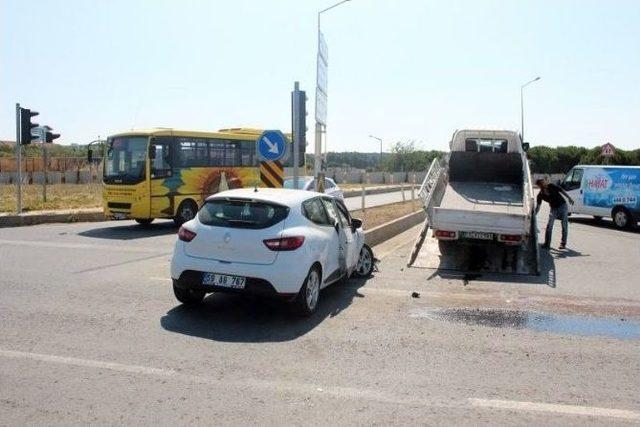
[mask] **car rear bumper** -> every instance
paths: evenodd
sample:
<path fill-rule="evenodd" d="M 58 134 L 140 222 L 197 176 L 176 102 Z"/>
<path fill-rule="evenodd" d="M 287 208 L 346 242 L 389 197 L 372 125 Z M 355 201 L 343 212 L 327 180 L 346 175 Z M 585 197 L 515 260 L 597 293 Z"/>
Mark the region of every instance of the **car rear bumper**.
<path fill-rule="evenodd" d="M 273 285 L 268 281 L 263 279 L 247 277 L 244 289 L 236 289 L 210 285 L 203 285 L 202 280 L 205 272 L 192 270 L 187 270 L 182 273 L 178 279 L 173 279 L 173 284 L 176 288 L 197 290 L 207 292 L 218 292 L 254 295 L 264 297 L 280 297 L 290 299 L 296 296 L 296 293 L 287 293 L 277 292 Z"/>
<path fill-rule="evenodd" d="M 281 252 L 275 262 L 271 264 L 250 264 L 235 262 L 224 262 L 187 256 L 183 249 L 183 242 L 177 240 L 171 263 L 171 278 L 178 281 L 180 287 L 189 287 L 210 292 L 217 291 L 234 292 L 234 289 L 218 288 L 212 286 L 202 285 L 202 272 L 247 277 L 246 289 L 240 292 L 259 294 L 270 294 L 286 296 L 296 295 L 299 291 L 312 263 L 305 259 L 299 259 L 294 252 Z"/>

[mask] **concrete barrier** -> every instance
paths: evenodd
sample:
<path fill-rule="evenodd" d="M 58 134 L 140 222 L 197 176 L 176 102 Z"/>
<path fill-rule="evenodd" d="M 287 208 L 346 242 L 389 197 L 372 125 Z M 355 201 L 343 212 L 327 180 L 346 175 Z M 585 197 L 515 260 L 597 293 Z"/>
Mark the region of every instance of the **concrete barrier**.
<path fill-rule="evenodd" d="M 372 247 L 377 245 L 395 236 L 424 221 L 426 217 L 426 212 L 422 209 L 413 213 L 412 213 L 365 231 L 365 242 Z"/>
<path fill-rule="evenodd" d="M 408 173 L 406 172 L 395 172 L 392 174 L 393 178 L 393 183 L 394 183 L 398 184 L 402 182 L 403 183 L 408 182 L 407 179 Z"/>
<path fill-rule="evenodd" d="M 380 172 L 372 172 L 368 174 L 369 182 L 369 183 L 374 184 L 384 184 L 385 182 L 384 177 L 384 173 Z"/>

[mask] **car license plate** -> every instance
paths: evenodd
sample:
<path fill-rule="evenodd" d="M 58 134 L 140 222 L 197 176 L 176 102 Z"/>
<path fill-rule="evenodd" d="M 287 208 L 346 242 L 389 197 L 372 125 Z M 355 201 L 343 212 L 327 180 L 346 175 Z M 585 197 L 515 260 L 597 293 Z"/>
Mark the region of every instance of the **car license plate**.
<path fill-rule="evenodd" d="M 489 240 L 493 240 L 493 235 L 494 234 L 485 232 L 467 231 L 462 231 L 461 233 L 461 237 L 466 238 L 474 239 Z"/>
<path fill-rule="evenodd" d="M 245 285 L 246 279 L 245 277 L 219 274 L 211 273 L 204 273 L 202 281 L 203 285 L 217 286 L 235 289 L 244 289 Z"/>
<path fill-rule="evenodd" d="M 112 213 L 113 217 L 116 220 L 120 220 L 128 218 L 126 217 L 128 216 L 124 213 Z"/>

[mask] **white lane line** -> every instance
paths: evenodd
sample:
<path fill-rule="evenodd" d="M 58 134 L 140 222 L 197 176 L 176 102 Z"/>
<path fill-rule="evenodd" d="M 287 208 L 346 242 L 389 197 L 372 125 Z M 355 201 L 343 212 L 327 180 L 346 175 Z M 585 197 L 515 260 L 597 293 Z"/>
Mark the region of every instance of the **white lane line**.
<path fill-rule="evenodd" d="M 146 375 L 153 377 L 171 378 L 176 380 L 200 384 L 209 384 L 227 388 L 231 387 L 242 390 L 253 390 L 258 389 L 268 392 L 288 392 L 306 396 L 312 394 L 340 399 L 364 400 L 402 405 L 411 405 L 435 407 L 442 407 L 461 406 L 407 395 L 403 396 L 381 390 L 356 387 L 332 386 L 326 386 L 309 382 L 297 382 L 284 380 L 246 379 L 230 379 L 200 375 L 185 374 L 171 369 L 163 369 L 94 360 L 18 351 L 0 350 L 0 357 L 31 360 L 78 367 L 83 367 Z"/>
<path fill-rule="evenodd" d="M 133 247 L 109 245 L 80 243 L 56 242 L 29 241 L 25 240 L 18 240 L 0 239 L 0 245 L 24 246 L 45 248 L 62 249 L 102 249 L 111 250 L 115 252 L 138 252 L 153 253 L 164 252 L 158 248 L 140 247 Z M 169 244 L 166 248 L 170 248 Z"/>
<path fill-rule="evenodd" d="M 27 359 L 45 362 L 69 365 L 74 366 L 95 368 L 104 369 L 122 372 L 161 376 L 173 376 L 177 373 L 173 370 L 167 369 L 162 369 L 133 365 L 129 365 L 111 362 L 60 356 L 35 353 L 6 350 L 0 350 L 0 356 L 7 358 L 22 359 Z"/>
<path fill-rule="evenodd" d="M 356 387 L 328 386 L 321 386 L 317 384 L 286 381 L 274 381 L 257 379 L 237 380 L 228 380 L 219 378 L 196 375 L 183 374 L 171 369 L 165 369 L 79 358 L 0 349 L 0 357 L 15 359 L 22 359 L 74 366 L 109 370 L 119 372 L 139 374 L 158 377 L 169 377 L 184 381 L 234 387 L 242 389 L 254 389 L 258 388 L 267 391 L 286 391 L 305 395 L 312 394 L 327 395 L 338 399 L 343 398 L 374 401 L 402 405 L 459 408 L 464 405 L 448 402 L 441 402 L 409 395 L 397 395 L 379 390 Z M 640 420 L 640 413 L 628 410 L 556 404 L 502 400 L 470 398 L 467 401 L 471 406 L 496 409 L 548 412 L 572 415 L 618 418 L 633 420 Z"/>
<path fill-rule="evenodd" d="M 559 404 L 519 401 L 488 399 L 470 398 L 469 401 L 472 406 L 477 407 L 522 411 L 526 411 L 545 412 L 562 414 L 583 416 L 600 417 L 619 418 L 631 420 L 640 420 L 640 412 L 626 410 L 596 407 Z"/>

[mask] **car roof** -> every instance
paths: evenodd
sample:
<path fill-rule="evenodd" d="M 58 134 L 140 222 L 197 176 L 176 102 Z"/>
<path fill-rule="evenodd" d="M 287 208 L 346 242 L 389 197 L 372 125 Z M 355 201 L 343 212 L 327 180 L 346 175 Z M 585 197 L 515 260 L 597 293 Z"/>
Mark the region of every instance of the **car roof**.
<path fill-rule="evenodd" d="M 292 189 L 274 188 L 264 188 L 258 187 L 256 188 L 244 188 L 224 191 L 207 197 L 206 201 L 224 198 L 247 198 L 289 206 L 297 205 L 309 199 L 316 197 L 323 196 L 323 194 L 316 192 Z"/>

